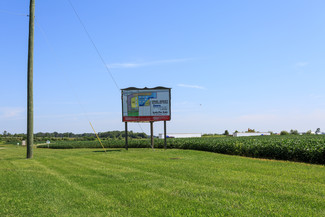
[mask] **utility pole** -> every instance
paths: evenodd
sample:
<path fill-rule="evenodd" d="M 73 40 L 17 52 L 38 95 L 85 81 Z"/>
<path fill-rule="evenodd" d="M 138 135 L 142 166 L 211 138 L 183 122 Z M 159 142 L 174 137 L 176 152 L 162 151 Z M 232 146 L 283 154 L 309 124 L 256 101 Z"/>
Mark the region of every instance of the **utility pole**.
<path fill-rule="evenodd" d="M 35 7 L 35 0 L 30 0 L 30 4 L 29 23 L 29 33 L 28 54 L 28 80 L 27 89 L 28 87 L 27 94 L 27 158 L 32 158 L 33 156 L 33 59 L 34 37 L 34 29 Z"/>

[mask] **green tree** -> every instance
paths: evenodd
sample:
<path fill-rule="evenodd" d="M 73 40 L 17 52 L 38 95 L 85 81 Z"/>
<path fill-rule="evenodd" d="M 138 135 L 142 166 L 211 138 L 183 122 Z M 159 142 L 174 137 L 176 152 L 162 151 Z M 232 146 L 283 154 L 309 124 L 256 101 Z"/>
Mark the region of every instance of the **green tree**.
<path fill-rule="evenodd" d="M 289 135 L 289 133 L 288 132 L 283 130 L 283 131 L 280 132 L 280 135 Z"/>
<path fill-rule="evenodd" d="M 224 130 L 226 131 L 222 134 L 228 136 L 229 134 L 228 130 Z"/>
<path fill-rule="evenodd" d="M 299 135 L 299 132 L 296 130 L 291 129 L 290 132 L 291 135 Z"/>

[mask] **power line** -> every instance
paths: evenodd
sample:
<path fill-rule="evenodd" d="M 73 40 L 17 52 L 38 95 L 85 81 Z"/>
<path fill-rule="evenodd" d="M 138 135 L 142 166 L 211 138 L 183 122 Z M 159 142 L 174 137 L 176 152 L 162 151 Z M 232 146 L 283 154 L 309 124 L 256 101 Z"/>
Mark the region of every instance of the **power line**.
<path fill-rule="evenodd" d="M 67 0 L 70 5 L 72 8 L 75 14 L 83 28 L 92 44 L 101 60 L 110 76 L 118 90 L 120 90 L 120 89 L 116 81 L 108 67 L 103 58 L 96 45 L 92 39 L 92 38 L 87 30 L 86 26 L 85 26 L 80 17 L 78 13 L 73 5 L 70 0 Z M 144 132 L 140 124 L 138 122 L 138 125 L 142 131 L 144 134 Z"/>
<path fill-rule="evenodd" d="M 138 125 L 143 133 L 144 133 L 144 131 L 139 122 L 138 121 Z"/>
<path fill-rule="evenodd" d="M 57 58 L 57 56 L 54 51 L 54 47 L 50 42 L 49 38 L 46 33 L 44 29 L 38 21 L 39 20 L 35 18 L 35 21 L 36 25 L 40 30 L 44 37 L 47 44 L 50 49 L 50 51 L 55 58 L 58 62 L 58 64 L 59 66 L 60 64 Z M 71 87 L 72 92 L 80 107 L 82 111 L 84 116 L 90 124 L 92 128 L 93 128 L 92 123 L 91 125 L 90 119 L 86 110 L 84 106 L 83 106 L 79 97 L 76 90 L 71 86 L 69 85 L 70 89 Z M 138 125 L 142 132 L 144 133 L 144 131 L 139 122 Z M 71 83 L 71 82 L 67 77 L 63 77 L 66 79 L 67 83 Z M 94 131 L 96 135 L 96 131 L 93 129 Z M 99 139 L 100 143 L 102 142 Z"/>
<path fill-rule="evenodd" d="M 90 120 L 85 109 L 82 105 L 78 96 L 76 92 L 72 87 L 73 86 L 69 86 L 72 90 L 77 101 L 83 112 L 84 117 L 85 116 L 89 123 L 99 142 L 106 154 L 106 150 L 101 141 Z M 44 30 L 41 26 L 37 20 L 35 18 L 36 24 L 43 34 L 51 50 L 53 55 L 54 55 L 54 50 L 50 43 L 46 34 Z"/>
<path fill-rule="evenodd" d="M 26 14 L 18 13 L 9 11 L 1 10 L 0 9 L 0 13 L 8 14 L 13 15 L 20 16 L 24 16 L 28 17 L 30 15 Z"/>
<path fill-rule="evenodd" d="M 71 80 L 67 78 L 69 77 L 63 76 L 63 80 L 64 78 L 66 82 L 67 83 L 69 88 L 71 89 L 73 94 L 79 105 L 85 118 L 86 118 L 89 123 L 90 121 L 90 119 L 87 114 L 88 114 L 86 110 L 82 104 L 80 99 L 75 88 L 71 84 Z M 35 20 L 36 26 L 38 27 L 43 35 L 44 38 L 47 44 L 50 49 L 49 50 L 55 58 L 55 61 L 57 61 L 57 66 L 61 66 L 59 67 L 62 68 L 56 54 L 55 54 L 54 50 L 54 46 L 51 44 L 49 39 L 46 33 L 36 18 Z"/>
<path fill-rule="evenodd" d="M 88 37 L 88 38 L 91 42 L 97 53 L 105 67 L 110 76 L 118 90 L 120 90 L 120 89 L 113 75 L 109 69 L 97 47 L 89 33 L 86 28 L 80 17 L 77 12 L 70 0 L 67 0 L 70 5 L 72 8 L 75 14 L 83 28 Z"/>

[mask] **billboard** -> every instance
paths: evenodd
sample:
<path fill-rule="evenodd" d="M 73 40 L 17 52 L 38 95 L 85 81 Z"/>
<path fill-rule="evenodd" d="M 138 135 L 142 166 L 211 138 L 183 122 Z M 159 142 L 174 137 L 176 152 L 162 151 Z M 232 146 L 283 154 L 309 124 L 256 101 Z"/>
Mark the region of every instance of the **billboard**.
<path fill-rule="evenodd" d="M 170 110 L 171 106 L 170 93 L 171 89 L 163 87 L 158 87 L 154 88 L 130 88 L 122 89 L 122 122 L 137 122 L 160 121 L 167 121 L 171 119 L 171 114 Z"/>

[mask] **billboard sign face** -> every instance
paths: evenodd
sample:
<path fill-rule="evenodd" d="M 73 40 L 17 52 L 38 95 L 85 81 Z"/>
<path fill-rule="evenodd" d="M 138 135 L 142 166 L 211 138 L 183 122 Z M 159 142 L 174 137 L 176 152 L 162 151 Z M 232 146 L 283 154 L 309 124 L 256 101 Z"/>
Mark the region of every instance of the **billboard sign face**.
<path fill-rule="evenodd" d="M 122 118 L 123 122 L 136 122 L 159 121 L 166 121 L 171 119 L 170 106 L 170 88 L 146 88 L 142 89 L 134 88 L 128 88 L 126 89 L 122 89 Z"/>

